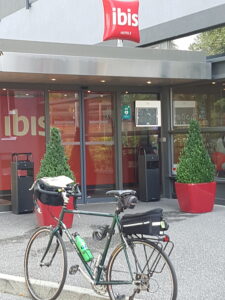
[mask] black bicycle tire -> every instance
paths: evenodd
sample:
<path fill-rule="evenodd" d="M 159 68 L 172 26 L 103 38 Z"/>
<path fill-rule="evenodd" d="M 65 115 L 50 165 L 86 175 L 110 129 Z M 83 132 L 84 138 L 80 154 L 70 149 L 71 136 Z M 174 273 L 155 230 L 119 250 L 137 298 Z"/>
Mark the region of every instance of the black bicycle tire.
<path fill-rule="evenodd" d="M 67 254 L 65 245 L 61 236 L 59 233 L 56 233 L 56 237 L 60 243 L 63 255 L 64 266 L 62 279 L 60 284 L 54 295 L 49 298 L 41 298 L 37 296 L 32 288 L 32 285 L 29 279 L 28 264 L 28 260 L 31 248 L 33 243 L 35 239 L 41 232 L 46 231 L 52 232 L 52 229 L 49 227 L 44 227 L 44 226 L 39 228 L 34 232 L 29 241 L 25 252 L 24 264 L 25 282 L 28 289 L 32 297 L 36 300 L 53 300 L 57 299 L 57 298 L 61 292 L 64 286 L 67 274 Z"/>
<path fill-rule="evenodd" d="M 169 269 L 173 283 L 173 293 L 172 300 L 176 300 L 177 298 L 178 285 L 177 284 L 177 279 L 175 271 L 170 259 L 164 251 L 155 243 L 151 241 L 144 239 L 133 238 L 128 242 L 138 242 L 142 243 L 143 242 L 147 244 L 148 244 L 154 248 L 162 255 L 166 262 L 169 268 Z M 124 244 L 120 244 L 115 248 L 110 257 L 108 262 L 106 274 L 106 278 L 109 283 L 111 279 L 111 275 L 113 264 L 116 259 L 116 258 L 121 251 L 123 251 Z M 110 299 L 112 300 L 116 300 L 114 295 L 113 294 L 112 289 L 112 285 L 107 285 L 108 293 Z"/>

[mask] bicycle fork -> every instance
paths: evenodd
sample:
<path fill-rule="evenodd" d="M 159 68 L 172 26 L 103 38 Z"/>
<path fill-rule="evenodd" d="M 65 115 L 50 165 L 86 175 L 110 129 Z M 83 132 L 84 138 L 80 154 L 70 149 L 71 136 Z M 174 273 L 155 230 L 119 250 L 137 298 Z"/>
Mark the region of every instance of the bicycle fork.
<path fill-rule="evenodd" d="M 56 242 L 57 243 L 51 259 L 50 260 L 50 261 L 45 263 L 43 262 L 47 254 L 48 253 L 52 243 L 52 241 L 54 237 L 54 232 L 52 232 L 52 234 L 49 240 L 47 247 L 43 256 L 40 262 L 40 265 L 41 267 L 46 266 L 48 267 L 51 266 L 53 260 L 56 254 L 59 247 L 59 243 L 57 238 Z"/>

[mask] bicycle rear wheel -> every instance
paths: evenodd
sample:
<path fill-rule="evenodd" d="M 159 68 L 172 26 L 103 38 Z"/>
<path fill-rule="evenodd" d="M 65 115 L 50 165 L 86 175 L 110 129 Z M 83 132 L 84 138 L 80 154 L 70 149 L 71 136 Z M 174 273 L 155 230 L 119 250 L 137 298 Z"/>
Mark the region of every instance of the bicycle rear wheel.
<path fill-rule="evenodd" d="M 56 299 L 59 295 L 64 285 L 66 277 L 67 271 L 67 256 L 65 246 L 60 234 L 57 233 L 52 236 L 52 230 L 47 227 L 41 227 L 33 234 L 28 243 L 25 254 L 24 266 L 25 274 L 25 280 L 30 293 L 34 299 L 39 300 L 52 300 Z M 49 249 L 43 261 L 42 260 L 50 240 L 52 238 Z"/>
<path fill-rule="evenodd" d="M 145 240 L 137 239 L 133 239 L 128 242 L 129 246 L 127 249 L 127 253 L 130 265 L 130 273 L 124 249 L 125 246 L 121 244 L 113 252 L 109 260 L 107 271 L 107 281 L 115 281 L 115 284 L 108 285 L 108 292 L 111 300 L 139 299 L 158 300 L 175 300 L 177 296 L 177 281 L 174 269 L 167 255 L 155 243 Z M 130 284 L 123 284 L 122 281 L 130 281 Z"/>

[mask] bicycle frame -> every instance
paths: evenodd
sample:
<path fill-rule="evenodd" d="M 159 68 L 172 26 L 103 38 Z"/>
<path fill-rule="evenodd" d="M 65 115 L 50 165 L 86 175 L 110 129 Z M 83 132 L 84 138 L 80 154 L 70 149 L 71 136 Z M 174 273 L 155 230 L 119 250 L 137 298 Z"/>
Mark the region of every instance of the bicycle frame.
<path fill-rule="evenodd" d="M 43 257 L 42 262 L 46 255 L 50 246 L 53 236 L 62 229 L 65 233 L 70 242 L 73 246 L 76 252 L 80 258 L 85 268 L 89 275 L 88 276 L 80 269 L 84 276 L 92 283 L 96 285 L 108 285 L 131 284 L 133 281 L 133 276 L 126 248 L 127 246 L 127 242 L 122 233 L 120 223 L 120 216 L 116 213 L 113 214 L 109 213 L 94 212 L 90 211 L 74 210 L 67 209 L 66 207 L 63 207 L 58 220 L 58 226 L 54 227 L 52 235 L 50 238 L 47 248 Z M 69 231 L 66 226 L 62 221 L 65 213 L 69 213 L 81 215 L 87 215 L 94 216 L 107 217 L 112 218 L 112 222 L 110 227 L 109 232 L 102 256 L 98 266 L 97 273 L 95 277 L 93 271 L 86 261 L 83 258 L 77 247 L 73 237 Z M 121 242 L 124 246 L 124 251 L 127 263 L 130 273 L 131 277 L 131 281 L 109 281 L 111 282 L 101 280 L 101 277 L 107 255 L 112 238 L 115 232 L 115 227 L 118 226 Z"/>

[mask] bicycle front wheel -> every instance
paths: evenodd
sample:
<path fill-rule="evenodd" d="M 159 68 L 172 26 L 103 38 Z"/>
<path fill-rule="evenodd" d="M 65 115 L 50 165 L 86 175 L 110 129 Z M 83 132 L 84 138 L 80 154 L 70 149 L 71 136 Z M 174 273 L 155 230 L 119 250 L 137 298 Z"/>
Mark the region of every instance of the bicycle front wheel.
<path fill-rule="evenodd" d="M 59 295 L 64 285 L 66 277 L 67 271 L 67 256 L 65 246 L 63 241 L 59 233 L 52 234 L 52 229 L 45 227 L 41 227 L 33 234 L 28 243 L 25 254 L 24 266 L 25 272 L 25 280 L 29 291 L 34 299 L 39 300 L 52 300 L 56 299 Z M 46 250 L 49 245 L 49 249 L 46 253 Z"/>
<path fill-rule="evenodd" d="M 112 282 L 108 287 L 108 292 L 111 300 L 139 299 L 158 300 L 175 300 L 177 296 L 177 281 L 174 269 L 168 257 L 161 249 L 158 245 L 147 240 L 135 239 L 131 239 L 128 243 L 129 246 L 125 249 L 125 245 L 119 245 L 112 254 L 109 260 L 107 271 L 107 281 Z"/>

